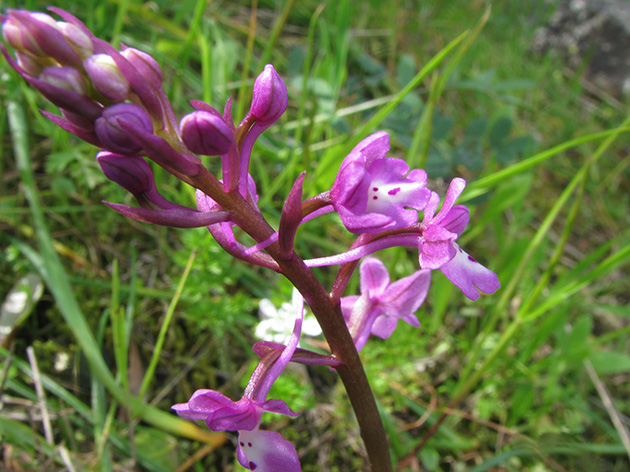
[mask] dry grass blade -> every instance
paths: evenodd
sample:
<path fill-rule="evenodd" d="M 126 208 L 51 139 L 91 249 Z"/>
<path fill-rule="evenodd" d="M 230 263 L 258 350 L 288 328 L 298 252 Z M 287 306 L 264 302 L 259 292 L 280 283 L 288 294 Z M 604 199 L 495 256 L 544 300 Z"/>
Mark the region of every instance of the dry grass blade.
<path fill-rule="evenodd" d="M 583 361 L 585 368 L 598 393 L 607 412 L 611 419 L 615 428 L 618 433 L 629 458 L 630 458 L 630 432 L 624 425 L 620 414 L 614 403 L 613 399 L 604 383 L 601 380 L 593 367 L 592 363 L 587 359 Z"/>

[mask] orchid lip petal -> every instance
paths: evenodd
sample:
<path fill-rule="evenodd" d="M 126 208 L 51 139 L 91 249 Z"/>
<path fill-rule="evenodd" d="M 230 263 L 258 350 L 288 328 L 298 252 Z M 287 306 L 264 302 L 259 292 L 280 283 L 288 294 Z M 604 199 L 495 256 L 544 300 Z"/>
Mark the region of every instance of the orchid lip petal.
<path fill-rule="evenodd" d="M 259 472 L 300 472 L 301 468 L 295 446 L 290 442 L 286 440 L 277 432 L 256 429 L 252 431 L 239 431 L 237 451 L 237 458 L 240 464 L 247 469 Z"/>
<path fill-rule="evenodd" d="M 479 296 L 479 291 L 490 295 L 500 288 L 500 283 L 496 274 L 479 263 L 458 246 L 454 244 L 456 252 L 454 258 L 440 269 L 448 279 L 462 291 L 466 297 L 472 300 L 476 300 Z"/>

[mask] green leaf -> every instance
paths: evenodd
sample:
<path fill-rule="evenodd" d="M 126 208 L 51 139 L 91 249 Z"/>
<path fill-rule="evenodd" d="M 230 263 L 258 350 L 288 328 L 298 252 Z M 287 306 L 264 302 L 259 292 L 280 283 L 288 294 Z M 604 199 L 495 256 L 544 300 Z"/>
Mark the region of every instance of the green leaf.
<path fill-rule="evenodd" d="M 440 116 L 436 113 L 434 117 L 433 127 L 432 132 L 432 141 L 438 141 L 446 138 L 454 123 L 454 119 L 449 116 Z"/>
<path fill-rule="evenodd" d="M 495 147 L 502 143 L 510 135 L 513 125 L 513 121 L 508 117 L 504 116 L 497 119 L 490 130 L 489 135 L 489 141 L 491 146 Z"/>
<path fill-rule="evenodd" d="M 177 449 L 177 442 L 176 438 L 160 430 L 138 426 L 136 427 L 135 442 L 137 449 L 153 462 L 161 466 L 166 470 L 175 470 L 179 464 Z"/>
<path fill-rule="evenodd" d="M 450 172 L 451 162 L 451 158 L 437 149 L 433 148 L 429 150 L 429 151 L 425 167 L 427 174 L 434 178 L 444 177 L 448 176 Z"/>
<path fill-rule="evenodd" d="M 397 66 L 397 80 L 398 84 L 401 88 L 411 81 L 416 73 L 416 65 L 415 60 L 413 56 L 408 54 L 403 54 L 400 59 Z"/>
<path fill-rule="evenodd" d="M 481 143 L 478 141 L 465 141 L 465 142 L 456 147 L 453 151 L 452 160 L 454 165 L 461 165 L 472 171 L 479 171 L 483 166 L 484 160 L 481 151 Z"/>
<path fill-rule="evenodd" d="M 497 147 L 496 156 L 497 161 L 503 164 L 507 164 L 530 151 L 535 146 L 535 140 L 530 136 L 520 136 L 502 143 Z"/>
<path fill-rule="evenodd" d="M 534 391 L 533 384 L 529 381 L 516 386 L 512 398 L 510 412 L 510 424 L 513 425 L 517 423 L 519 419 L 530 413 L 534 404 Z"/>
<path fill-rule="evenodd" d="M 440 455 L 437 450 L 432 448 L 426 447 L 421 450 L 419 455 L 422 463 L 424 467 L 427 471 L 433 471 L 438 470 L 439 461 L 440 459 Z"/>
<path fill-rule="evenodd" d="M 600 351 L 591 355 L 589 359 L 598 374 L 612 374 L 626 372 L 630 372 L 630 355 L 612 351 Z"/>
<path fill-rule="evenodd" d="M 481 139 L 485 135 L 488 125 L 488 119 L 484 117 L 481 117 L 474 120 L 469 124 L 465 134 L 465 140 L 474 139 Z"/>
<path fill-rule="evenodd" d="M 77 160 L 77 154 L 72 150 L 62 151 L 58 152 L 47 155 L 45 165 L 46 172 L 54 174 L 67 169 L 71 162 Z"/>

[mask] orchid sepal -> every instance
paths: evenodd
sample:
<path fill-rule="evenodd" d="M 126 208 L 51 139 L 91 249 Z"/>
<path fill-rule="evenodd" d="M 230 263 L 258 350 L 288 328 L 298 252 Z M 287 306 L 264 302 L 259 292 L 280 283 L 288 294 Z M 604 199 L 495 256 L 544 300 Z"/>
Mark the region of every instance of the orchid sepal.
<path fill-rule="evenodd" d="M 202 227 L 222 222 L 229 221 L 231 217 L 231 213 L 226 211 L 220 211 L 209 213 L 200 212 L 190 209 L 185 210 L 180 208 L 174 209 L 162 209 L 138 208 L 104 201 L 103 203 L 123 215 L 137 221 L 163 226 L 179 228 L 193 228 Z"/>

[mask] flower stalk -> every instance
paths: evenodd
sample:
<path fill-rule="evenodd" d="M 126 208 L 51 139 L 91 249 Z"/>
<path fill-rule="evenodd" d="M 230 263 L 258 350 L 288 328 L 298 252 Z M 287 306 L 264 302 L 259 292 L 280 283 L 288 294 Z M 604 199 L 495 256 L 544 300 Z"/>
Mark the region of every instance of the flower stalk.
<path fill-rule="evenodd" d="M 388 338 L 401 320 L 417 328 L 420 323 L 415 313 L 426 298 L 430 283 L 430 271 L 438 269 L 472 301 L 481 293 L 494 293 L 500 286 L 497 276 L 472 258 L 455 242 L 469 221 L 469 210 L 463 205 L 454 205 L 467 183 L 461 178 L 454 178 L 438 212 L 440 196 L 427 188 L 427 173 L 421 169 L 411 169 L 404 160 L 387 157 L 390 148 L 389 135 L 380 131 L 364 139 L 345 158 L 329 191 L 303 200 L 305 172 L 301 173 L 286 198 L 278 230 L 273 229 L 259 209 L 255 179 L 250 173 L 250 159 L 256 139 L 279 119 L 288 107 L 288 88 L 270 63 L 255 80 L 250 110 L 238 126 L 233 123 L 231 98 L 225 105 L 223 114 L 199 100 L 190 101 L 195 110 L 178 121 L 162 87 L 163 73 L 155 60 L 144 52 L 122 45 L 120 50 L 95 37 L 78 19 L 60 9 L 50 9 L 66 21 L 56 21 L 48 15 L 12 9 L 2 19 L 5 39 L 15 50 L 14 57 L 2 46 L 2 51 L 9 64 L 29 83 L 60 108 L 61 115 L 43 114 L 57 125 L 101 149 L 96 157 L 105 175 L 133 195 L 140 207 L 103 202 L 124 216 L 147 223 L 180 228 L 206 227 L 222 248 L 237 259 L 282 273 L 296 288 L 292 308 L 295 313 L 294 327 L 285 344 L 263 341 L 252 348 L 261 357 L 242 398 L 236 402 L 213 390 L 198 389 L 187 402 L 172 406 L 177 414 L 191 420 L 204 420 L 212 431 L 238 431 L 237 460 L 246 468 L 260 472 L 300 472 L 297 449 L 277 432 L 260 429 L 263 412 L 297 416 L 284 400 L 267 399 L 272 385 L 289 362 L 326 366 L 338 371 L 356 416 L 373 472 L 393 472 L 386 434 L 359 353 L 371 335 Z M 294 248 L 299 227 L 326 213 L 335 211 L 346 230 L 358 236 L 347 252 L 304 261 Z M 419 270 L 392 283 L 384 264 L 370 255 L 392 246 L 417 248 Z M 196 189 L 197 207 L 192 209 L 163 198 L 147 159 Z M 298 348 L 306 302 L 320 326 L 331 352 L 327 355 Z M 341 265 L 330 292 L 317 278 L 310 267 Z M 198 156 L 221 156 L 222 176 L 213 175 Z M 343 296 L 357 266 L 361 276 L 361 295 Z M 238 240 L 235 227 L 250 236 L 257 243 L 249 248 Z"/>

